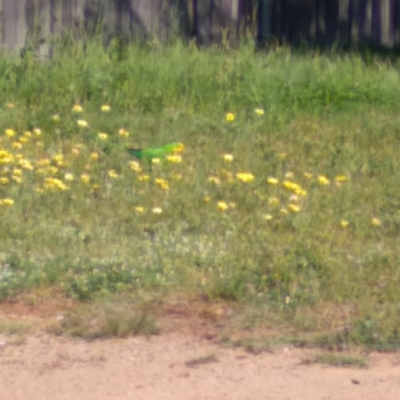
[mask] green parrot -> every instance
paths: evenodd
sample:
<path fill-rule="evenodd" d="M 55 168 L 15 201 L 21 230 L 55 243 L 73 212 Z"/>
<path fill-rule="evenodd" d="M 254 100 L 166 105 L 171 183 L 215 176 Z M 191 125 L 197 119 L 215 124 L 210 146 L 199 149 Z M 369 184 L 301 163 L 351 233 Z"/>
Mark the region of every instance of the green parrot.
<path fill-rule="evenodd" d="M 132 148 L 125 148 L 127 152 L 135 157 L 140 160 L 144 160 L 149 161 L 156 158 L 164 158 L 169 155 L 173 154 L 180 153 L 185 149 L 183 143 L 174 142 L 161 147 L 148 148 L 144 149 Z"/>

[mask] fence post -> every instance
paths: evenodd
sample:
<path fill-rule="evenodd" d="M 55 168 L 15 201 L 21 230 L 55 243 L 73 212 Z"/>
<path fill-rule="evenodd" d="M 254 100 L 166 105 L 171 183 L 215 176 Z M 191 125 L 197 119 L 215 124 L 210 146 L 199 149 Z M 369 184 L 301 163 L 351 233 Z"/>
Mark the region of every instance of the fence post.
<path fill-rule="evenodd" d="M 257 7 L 257 25 L 256 48 L 260 49 L 265 46 L 270 35 L 271 31 L 271 0 L 258 0 Z"/>

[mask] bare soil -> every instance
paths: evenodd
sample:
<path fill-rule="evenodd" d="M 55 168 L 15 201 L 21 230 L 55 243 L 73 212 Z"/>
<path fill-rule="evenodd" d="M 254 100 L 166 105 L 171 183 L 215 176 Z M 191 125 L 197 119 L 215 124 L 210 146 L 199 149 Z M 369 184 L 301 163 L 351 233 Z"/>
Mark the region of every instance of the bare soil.
<path fill-rule="evenodd" d="M 257 355 L 247 353 L 242 349 L 225 348 L 215 342 L 219 327 L 212 313 L 211 323 L 206 324 L 197 318 L 191 319 L 185 313 L 169 312 L 168 323 L 158 336 L 89 341 L 48 334 L 43 330 L 34 330 L 17 341 L 6 335 L 0 335 L 0 400 L 181 400 L 247 400 L 400 400 L 400 354 L 368 354 L 368 368 L 342 368 L 303 362 L 312 358 L 321 351 L 281 346 Z M 23 321 L 36 319 L 45 322 L 56 319 L 55 308 L 36 309 L 32 307 L 17 305 L 1 305 L 0 316 Z M 174 319 L 179 323 L 173 324 Z"/>

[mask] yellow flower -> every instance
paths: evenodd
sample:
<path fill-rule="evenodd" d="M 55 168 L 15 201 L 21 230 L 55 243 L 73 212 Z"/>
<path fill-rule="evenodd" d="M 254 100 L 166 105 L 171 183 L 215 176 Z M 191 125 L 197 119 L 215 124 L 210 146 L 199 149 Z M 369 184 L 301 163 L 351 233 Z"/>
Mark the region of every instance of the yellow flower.
<path fill-rule="evenodd" d="M 252 182 L 254 179 L 254 175 L 250 173 L 237 173 L 236 175 L 237 179 L 238 179 L 243 182 Z"/>
<path fill-rule="evenodd" d="M 256 108 L 254 111 L 257 116 L 262 116 L 266 113 L 265 112 L 264 110 L 260 108 Z"/>
<path fill-rule="evenodd" d="M 314 176 L 310 173 L 308 172 L 305 172 L 304 175 L 305 178 L 310 179 Z"/>
<path fill-rule="evenodd" d="M 231 112 L 229 112 L 225 114 L 225 118 L 227 122 L 233 122 L 235 119 L 235 114 Z"/>
<path fill-rule="evenodd" d="M 344 228 L 345 228 L 349 225 L 349 221 L 348 221 L 344 219 L 343 219 L 340 221 L 340 225 Z"/>
<path fill-rule="evenodd" d="M 232 162 L 234 158 L 232 154 L 224 154 L 223 157 L 224 161 L 228 162 Z"/>
<path fill-rule="evenodd" d="M 64 156 L 62 155 L 64 154 L 57 154 L 53 156 L 53 160 L 57 162 L 63 161 Z"/>
<path fill-rule="evenodd" d="M 338 182 L 343 182 L 347 181 L 347 177 L 344 175 L 339 175 L 335 177 L 335 181 Z"/>
<path fill-rule="evenodd" d="M 21 176 L 22 174 L 22 170 L 17 168 L 14 168 L 13 173 L 13 174 L 17 176 Z"/>
<path fill-rule="evenodd" d="M 51 117 L 54 122 L 59 122 L 60 120 L 60 116 L 57 114 L 55 114 Z"/>
<path fill-rule="evenodd" d="M 289 204 L 288 206 L 289 210 L 295 213 L 299 212 L 301 209 L 298 205 L 294 204 Z"/>
<path fill-rule="evenodd" d="M 172 155 L 169 155 L 166 157 L 169 162 L 174 163 L 180 163 L 182 161 L 182 157 L 180 155 L 176 154 Z"/>
<path fill-rule="evenodd" d="M 280 209 L 280 213 L 284 214 L 288 214 L 288 210 L 287 209 L 283 207 L 283 208 Z"/>
<path fill-rule="evenodd" d="M 208 176 L 208 181 L 212 183 L 217 184 L 217 185 L 220 184 L 220 179 L 218 177 L 214 176 L 210 176 L 209 178 Z"/>
<path fill-rule="evenodd" d="M 270 214 L 265 214 L 264 217 L 265 220 L 269 221 L 273 219 L 273 216 Z"/>
<path fill-rule="evenodd" d="M 210 202 L 211 198 L 210 196 L 205 196 L 204 199 L 205 202 Z"/>
<path fill-rule="evenodd" d="M 9 102 L 6 104 L 7 108 L 12 109 L 15 107 L 14 103 L 10 102 Z"/>
<path fill-rule="evenodd" d="M 280 182 L 279 181 L 278 179 L 273 177 L 269 177 L 267 180 L 267 183 L 271 185 L 276 185 Z"/>
<path fill-rule="evenodd" d="M 32 136 L 32 132 L 30 131 L 25 131 L 24 134 L 25 137 L 31 137 Z"/>
<path fill-rule="evenodd" d="M 155 179 L 155 183 L 163 189 L 166 190 L 170 189 L 169 188 L 168 182 L 165 179 L 157 178 Z"/>
<path fill-rule="evenodd" d="M 152 213 L 157 214 L 161 214 L 162 212 L 162 208 L 158 207 L 154 207 L 152 210 Z"/>
<path fill-rule="evenodd" d="M 82 182 L 86 184 L 87 183 L 90 181 L 90 176 L 87 174 L 82 174 L 81 177 L 80 176 Z"/>
<path fill-rule="evenodd" d="M 228 202 L 230 203 L 228 204 L 230 208 L 235 209 L 236 207 L 236 203 L 232 202 Z"/>
<path fill-rule="evenodd" d="M 135 207 L 135 211 L 138 213 L 143 213 L 144 211 L 144 207 L 140 206 L 136 206 L 138 207 Z"/>
<path fill-rule="evenodd" d="M 73 106 L 72 111 L 75 113 L 81 113 L 83 112 L 83 108 L 79 105 L 77 104 Z"/>
<path fill-rule="evenodd" d="M 16 134 L 15 130 L 9 128 L 5 130 L 5 132 L 6 136 L 11 137 L 15 136 Z"/>
<path fill-rule="evenodd" d="M 48 159 L 41 159 L 36 162 L 36 166 L 38 167 L 42 167 L 49 166 L 50 164 L 50 160 Z"/>
<path fill-rule="evenodd" d="M 131 169 L 132 170 L 136 172 L 141 172 L 141 169 L 140 164 L 136 161 L 132 161 L 128 163 L 130 164 L 129 165 Z"/>
<path fill-rule="evenodd" d="M 97 152 L 93 152 L 91 153 L 91 157 L 93 160 L 97 160 L 99 158 L 99 154 Z"/>
<path fill-rule="evenodd" d="M 270 199 L 269 197 L 268 203 L 271 205 L 278 205 L 280 203 L 279 198 L 275 197 L 271 197 Z"/>
<path fill-rule="evenodd" d="M 78 126 L 83 127 L 87 127 L 88 125 L 87 121 L 86 121 L 82 119 L 78 120 L 77 121 Z"/>
<path fill-rule="evenodd" d="M 329 179 L 322 175 L 318 175 L 318 180 L 321 185 L 329 185 L 330 183 Z"/>
<path fill-rule="evenodd" d="M 11 178 L 17 183 L 22 183 L 23 181 L 23 180 L 20 176 L 16 175 L 13 175 Z"/>
<path fill-rule="evenodd" d="M 148 176 L 150 175 L 142 174 L 138 176 L 138 179 L 141 181 L 149 181 L 150 177 Z"/>
<path fill-rule="evenodd" d="M 108 135 L 105 133 L 99 133 L 98 136 L 101 140 L 106 140 L 108 139 Z"/>
<path fill-rule="evenodd" d="M 12 145 L 13 148 L 17 149 L 21 149 L 23 147 L 22 143 L 17 142 L 13 142 Z"/>
<path fill-rule="evenodd" d="M 1 177 L 0 179 L 0 183 L 4 185 L 8 184 L 9 183 L 9 179 L 6 177 Z"/>
<path fill-rule="evenodd" d="M 119 130 L 119 135 L 122 137 L 126 137 L 126 138 L 130 136 L 128 135 L 130 135 L 128 131 L 123 128 L 122 128 L 120 129 Z"/>
<path fill-rule="evenodd" d="M 227 203 L 223 201 L 218 201 L 217 205 L 219 210 L 222 211 L 224 211 L 228 209 L 229 207 Z"/>
<path fill-rule="evenodd" d="M 111 109 L 109 105 L 105 104 L 101 106 L 101 111 L 104 112 L 109 112 L 110 110 Z"/>
<path fill-rule="evenodd" d="M 375 217 L 373 219 L 372 217 L 371 223 L 375 226 L 380 226 L 381 224 L 381 223 L 380 219 L 379 219 Z"/>
<path fill-rule="evenodd" d="M 286 172 L 285 174 L 285 178 L 289 179 L 293 179 L 294 177 L 294 173 L 292 172 Z"/>
<path fill-rule="evenodd" d="M 112 169 L 108 171 L 108 176 L 113 179 L 119 178 L 117 177 L 119 176 L 115 170 Z"/>
<path fill-rule="evenodd" d="M 157 165 L 161 164 L 161 160 L 158 158 L 154 158 L 150 161 L 152 161 L 152 164 Z"/>
<path fill-rule="evenodd" d="M 73 181 L 74 177 L 72 173 L 65 173 L 64 178 L 66 181 Z"/>
<path fill-rule="evenodd" d="M 19 137 L 19 142 L 23 144 L 28 142 L 28 138 L 26 137 L 21 137 L 20 139 Z"/>
<path fill-rule="evenodd" d="M 5 198 L 0 202 L 3 204 L 7 206 L 11 206 L 14 205 L 14 200 L 10 198 Z"/>

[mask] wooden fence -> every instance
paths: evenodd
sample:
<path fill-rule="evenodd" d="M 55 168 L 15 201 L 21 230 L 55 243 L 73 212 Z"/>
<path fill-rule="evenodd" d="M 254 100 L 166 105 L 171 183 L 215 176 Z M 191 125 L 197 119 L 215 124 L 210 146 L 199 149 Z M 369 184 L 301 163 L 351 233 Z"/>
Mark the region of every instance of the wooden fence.
<path fill-rule="evenodd" d="M 400 0 L 0 0 L 0 45 L 3 49 L 17 51 L 21 50 L 29 40 L 37 45 L 40 54 L 48 54 L 52 38 L 59 37 L 67 33 L 79 37 L 101 26 L 103 38 L 105 45 L 116 34 L 122 34 L 131 38 L 157 37 L 163 39 L 179 34 L 186 37 L 196 37 L 199 42 L 205 44 L 218 43 L 225 38 L 231 41 L 239 40 L 244 34 L 256 36 L 262 42 L 270 38 L 295 44 L 304 40 L 330 45 L 337 42 L 345 45 L 371 43 L 387 46 L 396 46 L 400 44 Z"/>

